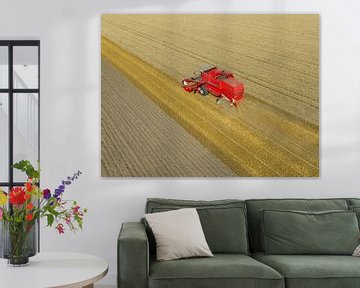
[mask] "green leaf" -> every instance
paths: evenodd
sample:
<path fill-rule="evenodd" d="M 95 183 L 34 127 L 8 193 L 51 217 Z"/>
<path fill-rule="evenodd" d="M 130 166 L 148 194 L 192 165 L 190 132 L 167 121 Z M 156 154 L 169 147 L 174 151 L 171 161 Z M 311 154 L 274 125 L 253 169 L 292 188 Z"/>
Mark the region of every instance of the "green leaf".
<path fill-rule="evenodd" d="M 76 222 L 77 222 L 80 229 L 82 230 L 82 219 L 80 217 L 76 216 L 74 218 Z"/>
<path fill-rule="evenodd" d="M 61 214 L 60 213 L 56 211 L 53 207 L 49 206 L 47 208 L 48 212 L 55 216 L 56 217 L 57 217 Z"/>
<path fill-rule="evenodd" d="M 26 173 L 26 174 L 29 178 L 36 179 L 38 180 L 40 177 L 40 168 L 36 169 L 33 166 L 28 160 L 22 160 L 18 162 L 14 164 L 13 163 L 13 167 L 21 171 Z"/>
<path fill-rule="evenodd" d="M 48 224 L 47 222 L 48 226 L 50 226 L 51 227 L 54 221 L 54 216 L 50 214 L 47 215 L 47 220 Z"/>
<path fill-rule="evenodd" d="M 32 164 L 27 160 L 22 160 L 18 162 L 14 164 L 13 163 L 13 167 L 22 171 L 25 171 L 28 166 Z"/>

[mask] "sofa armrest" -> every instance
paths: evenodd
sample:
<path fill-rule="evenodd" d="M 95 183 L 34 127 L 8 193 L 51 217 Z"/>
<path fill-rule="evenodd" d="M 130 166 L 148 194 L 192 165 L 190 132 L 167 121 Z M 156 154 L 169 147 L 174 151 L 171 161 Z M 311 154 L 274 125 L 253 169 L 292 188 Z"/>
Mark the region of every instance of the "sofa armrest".
<path fill-rule="evenodd" d="M 123 223 L 119 235 L 117 244 L 118 260 L 117 266 L 118 280 L 118 288 L 146 288 L 148 285 L 149 263 L 149 247 L 148 240 L 144 225 L 140 223 L 133 222 L 131 223 Z"/>

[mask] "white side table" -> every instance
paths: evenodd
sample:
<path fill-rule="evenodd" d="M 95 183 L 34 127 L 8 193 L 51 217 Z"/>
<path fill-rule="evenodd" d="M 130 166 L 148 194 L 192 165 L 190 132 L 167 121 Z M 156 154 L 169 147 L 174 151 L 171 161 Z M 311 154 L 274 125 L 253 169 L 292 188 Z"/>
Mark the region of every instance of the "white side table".
<path fill-rule="evenodd" d="M 91 255 L 76 253 L 39 253 L 35 256 L 30 258 L 29 266 L 17 267 L 8 267 L 5 259 L 0 259 L 0 288 L 78 288 L 82 287 L 87 288 L 93 288 L 94 283 L 104 277 L 108 271 L 108 264 L 104 259 Z"/>

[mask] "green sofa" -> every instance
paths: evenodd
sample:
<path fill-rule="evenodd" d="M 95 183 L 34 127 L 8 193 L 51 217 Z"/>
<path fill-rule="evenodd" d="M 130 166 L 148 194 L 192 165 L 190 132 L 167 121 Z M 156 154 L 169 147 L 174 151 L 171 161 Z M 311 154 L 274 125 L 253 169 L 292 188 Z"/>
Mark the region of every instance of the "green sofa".
<path fill-rule="evenodd" d="M 206 239 L 214 257 L 185 259 L 160 262 L 155 260 L 156 247 L 154 237 L 144 220 L 136 223 L 123 223 L 118 240 L 118 288 L 252 288 L 322 288 L 360 288 L 360 257 L 354 257 L 348 252 L 356 246 L 359 239 L 359 225 L 356 217 L 360 212 L 360 199 L 271 199 L 203 201 L 160 199 L 147 199 L 145 213 L 162 212 L 182 208 L 193 207 L 197 209 Z M 325 239 L 318 256 L 310 251 L 318 249 L 317 243 L 302 246 L 301 239 L 302 228 L 307 228 L 312 222 L 319 223 L 319 231 L 324 228 L 324 224 L 341 229 L 355 231 L 347 242 L 335 235 L 333 239 Z M 284 243 L 284 249 L 295 249 L 295 255 L 289 255 L 279 250 L 279 244 Z M 276 221 L 282 219 L 279 224 L 280 229 L 272 229 L 269 234 L 264 232 L 265 218 L 267 227 L 278 227 Z M 286 232 L 287 239 L 277 239 L 277 230 Z M 305 231 L 311 242 L 316 240 L 316 231 L 312 234 Z M 304 224 L 297 227 L 288 223 L 296 223 L 298 218 Z M 274 248 L 280 254 L 266 253 Z M 342 250 L 335 250 L 342 246 L 347 246 Z M 309 211 L 303 214 L 296 211 Z"/>

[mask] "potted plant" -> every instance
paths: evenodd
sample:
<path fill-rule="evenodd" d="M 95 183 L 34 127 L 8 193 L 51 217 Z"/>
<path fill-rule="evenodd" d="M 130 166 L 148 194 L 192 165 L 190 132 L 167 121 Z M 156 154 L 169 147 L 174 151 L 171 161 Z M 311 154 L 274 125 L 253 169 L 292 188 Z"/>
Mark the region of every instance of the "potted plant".
<path fill-rule="evenodd" d="M 68 176 L 52 193 L 49 188 L 42 190 L 38 185 L 40 178 L 40 168 L 35 169 L 29 161 L 23 160 L 13 165 L 13 167 L 27 174 L 27 180 L 23 187 L 11 187 L 9 193 L 5 193 L 0 187 L 0 231 L 1 235 L 0 242 L 0 257 L 8 260 L 8 265 L 15 266 L 27 265 L 30 257 L 35 255 L 37 250 L 36 243 L 36 224 L 40 218 L 46 218 L 47 226 L 54 227 L 60 235 L 65 232 L 65 227 L 74 232 L 79 229 L 82 229 L 83 219 L 86 209 L 82 209 L 75 201 L 68 201 L 63 199 L 63 193 L 68 185 L 69 185 L 81 175 L 80 171 L 76 172 L 73 176 Z"/>

